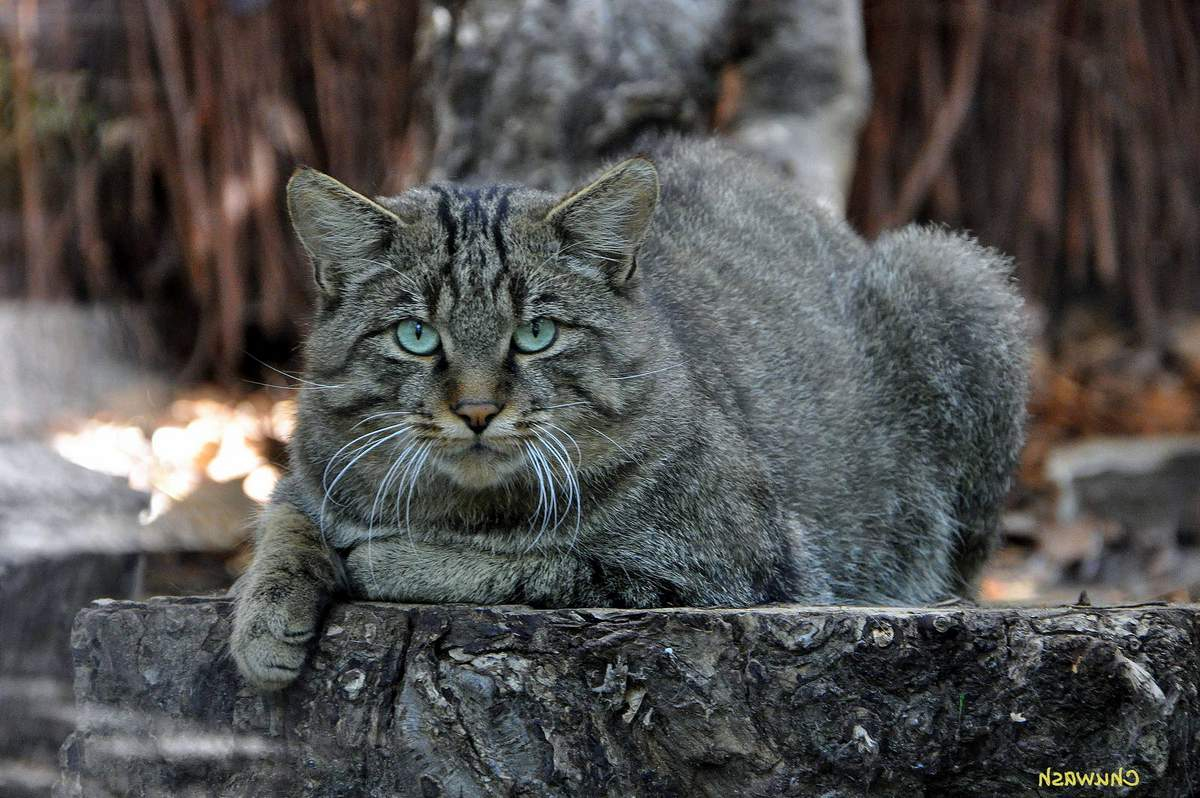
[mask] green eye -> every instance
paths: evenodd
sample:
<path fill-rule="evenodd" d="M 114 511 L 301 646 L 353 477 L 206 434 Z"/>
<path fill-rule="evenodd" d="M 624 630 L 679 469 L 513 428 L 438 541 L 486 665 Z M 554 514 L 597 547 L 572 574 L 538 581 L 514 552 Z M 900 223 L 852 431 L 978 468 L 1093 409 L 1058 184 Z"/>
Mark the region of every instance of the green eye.
<path fill-rule="evenodd" d="M 555 340 L 557 336 L 557 326 L 551 319 L 542 317 L 516 327 L 513 334 L 513 342 L 517 350 L 523 353 L 530 354 L 542 351 L 549 347 Z"/>
<path fill-rule="evenodd" d="M 397 324 L 395 331 L 396 340 L 403 349 L 415 355 L 428 355 L 432 353 L 438 348 L 440 340 L 437 332 L 434 327 L 416 319 L 405 319 Z"/>

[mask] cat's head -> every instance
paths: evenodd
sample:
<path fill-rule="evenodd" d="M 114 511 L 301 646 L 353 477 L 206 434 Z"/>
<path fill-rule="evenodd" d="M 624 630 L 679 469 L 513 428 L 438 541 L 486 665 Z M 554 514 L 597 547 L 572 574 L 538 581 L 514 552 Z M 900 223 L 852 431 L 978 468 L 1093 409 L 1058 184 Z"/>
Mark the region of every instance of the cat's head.
<path fill-rule="evenodd" d="M 412 477 L 414 470 L 440 475 L 462 488 L 484 490 L 522 479 L 534 485 L 590 457 L 612 456 L 615 430 L 636 408 L 648 385 L 639 375 L 656 367 L 655 331 L 646 327 L 637 272 L 637 252 L 645 237 L 659 195 L 658 175 L 649 160 L 637 158 L 620 163 L 580 190 L 561 197 L 524 188 L 432 186 L 373 201 L 311 168 L 298 170 L 287 186 L 288 205 L 294 227 L 314 266 L 320 304 L 307 345 L 308 383 L 301 392 L 300 449 L 346 489 L 361 496 Z"/>

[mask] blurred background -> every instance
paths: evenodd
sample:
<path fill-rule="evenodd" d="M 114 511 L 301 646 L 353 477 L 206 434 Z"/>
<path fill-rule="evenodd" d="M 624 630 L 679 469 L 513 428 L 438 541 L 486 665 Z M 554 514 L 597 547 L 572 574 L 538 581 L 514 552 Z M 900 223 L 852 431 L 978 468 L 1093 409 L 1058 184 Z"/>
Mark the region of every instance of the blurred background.
<path fill-rule="evenodd" d="M 367 193 L 389 194 L 427 179 L 510 178 L 559 189 L 649 132 L 716 134 L 763 157 L 869 236 L 916 220 L 962 228 L 1013 256 L 1037 338 L 1028 446 L 1004 518 L 1004 543 L 981 584 L 983 601 L 1022 603 L 1188 601 L 1200 590 L 1200 5 L 1188 0 L 759 0 L 700 0 L 379 2 L 372 0 L 4 0 L 0 5 L 0 699 L 0 792 L 41 792 L 70 710 L 47 710 L 69 693 L 68 631 L 73 611 L 96 596 L 130 597 L 224 589 L 245 566 L 249 519 L 286 465 L 283 446 L 291 430 L 298 344 L 313 302 L 309 270 L 287 228 L 281 189 L 294 164 L 313 164 Z M 40 749 L 30 740 L 29 722 L 46 737 Z"/>

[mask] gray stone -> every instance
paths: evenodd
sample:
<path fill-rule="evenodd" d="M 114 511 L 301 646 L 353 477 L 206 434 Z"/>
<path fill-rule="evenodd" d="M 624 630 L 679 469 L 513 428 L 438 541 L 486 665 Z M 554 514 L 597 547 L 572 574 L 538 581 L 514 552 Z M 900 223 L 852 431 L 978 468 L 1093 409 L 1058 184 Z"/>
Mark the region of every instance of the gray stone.
<path fill-rule="evenodd" d="M 1200 436 L 1162 436 L 1131 439 L 1094 439 L 1057 448 L 1047 456 L 1046 473 L 1058 489 L 1058 521 L 1068 523 L 1087 516 L 1114 520 L 1133 530 L 1164 528 L 1174 531 L 1181 526 L 1200 531 Z"/>
<path fill-rule="evenodd" d="M 130 489 L 123 481 L 70 464 L 41 442 L 0 442 L 0 719 L 0 795 L 46 794 L 52 784 L 56 752 L 73 725 L 69 647 L 71 623 L 79 609 L 97 597 L 129 598 L 137 595 L 141 565 L 137 549 L 137 516 L 147 497 Z"/>
<path fill-rule="evenodd" d="M 201 535 L 183 512 L 148 529 L 137 522 L 149 499 L 124 481 L 68 462 L 43 441 L 60 425 L 105 412 L 121 419 L 158 413 L 167 403 L 167 383 L 153 370 L 157 356 L 146 313 L 136 308 L 36 302 L 0 302 L 0 795 L 48 795 L 56 774 L 57 751 L 74 724 L 71 690 L 70 628 L 77 611 L 97 597 L 132 598 L 141 594 L 144 549 L 154 550 L 155 587 L 194 590 L 211 586 L 222 576 L 199 552 L 190 557 L 172 552 L 188 545 L 205 553 L 217 547 L 214 534 Z M 225 503 L 226 514 L 249 512 L 244 504 Z M 221 514 L 208 512 L 208 527 Z"/>
<path fill-rule="evenodd" d="M 0 607 L 0 675 L 20 674 L 69 677 L 68 643 L 70 626 L 76 612 L 94 598 L 105 596 L 125 598 L 135 595 L 138 545 L 137 515 L 146 505 L 147 495 L 131 490 L 124 481 L 71 464 L 42 443 L 26 442 L 0 442 Z"/>
<path fill-rule="evenodd" d="M 226 652 L 231 606 L 228 600 L 179 599 L 107 603 L 81 611 L 73 633 L 79 725 L 62 750 L 61 796 L 143 795 L 456 795 L 1033 795 L 1044 770 L 1136 769 L 1139 795 L 1188 796 L 1200 785 L 1198 606 L 1033 609 L 781 607 L 701 610 L 534 610 L 523 607 L 420 606 L 359 603 L 335 605 L 302 678 L 286 693 L 263 696 L 244 686 Z"/>
<path fill-rule="evenodd" d="M 11 301 L 0 303 L 0 720 L 0 795 L 47 795 L 54 781 L 57 750 L 74 723 L 70 687 L 69 633 L 75 612 L 101 595 L 128 598 L 137 595 L 140 573 L 137 517 L 148 499 L 121 480 L 71 464 L 41 441 L 58 424 L 108 410 L 136 416 L 164 402 L 165 384 L 150 368 L 155 358 L 145 314 L 133 308 Z"/>
<path fill-rule="evenodd" d="M 24 301 L 0 301 L 0 439 L 35 436 L 59 420 L 90 416 L 100 410 L 118 411 L 128 417 L 157 408 L 166 401 L 167 384 L 152 368 L 161 360 L 145 310 L 130 306 L 112 306 Z"/>

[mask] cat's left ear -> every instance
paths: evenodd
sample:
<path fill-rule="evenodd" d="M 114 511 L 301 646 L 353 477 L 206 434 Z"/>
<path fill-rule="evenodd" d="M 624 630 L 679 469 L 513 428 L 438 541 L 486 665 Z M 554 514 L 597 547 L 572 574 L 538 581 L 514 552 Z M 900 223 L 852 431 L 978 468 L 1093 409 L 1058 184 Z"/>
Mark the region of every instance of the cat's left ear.
<path fill-rule="evenodd" d="M 334 179 L 314 169 L 301 166 L 293 175 L 287 184 L 287 204 L 292 224 L 299 239 L 312 260 L 316 282 L 325 294 L 332 296 L 340 290 L 355 271 L 362 269 L 368 262 L 377 261 L 385 255 L 395 235 L 400 232 L 401 220 L 392 212 Z"/>
<path fill-rule="evenodd" d="M 558 231 L 575 255 L 595 258 L 614 284 L 622 284 L 633 274 L 636 251 L 645 238 L 659 195 L 658 173 L 652 162 L 645 158 L 635 157 L 617 164 L 585 187 L 567 195 L 550 210 L 546 218 Z"/>

